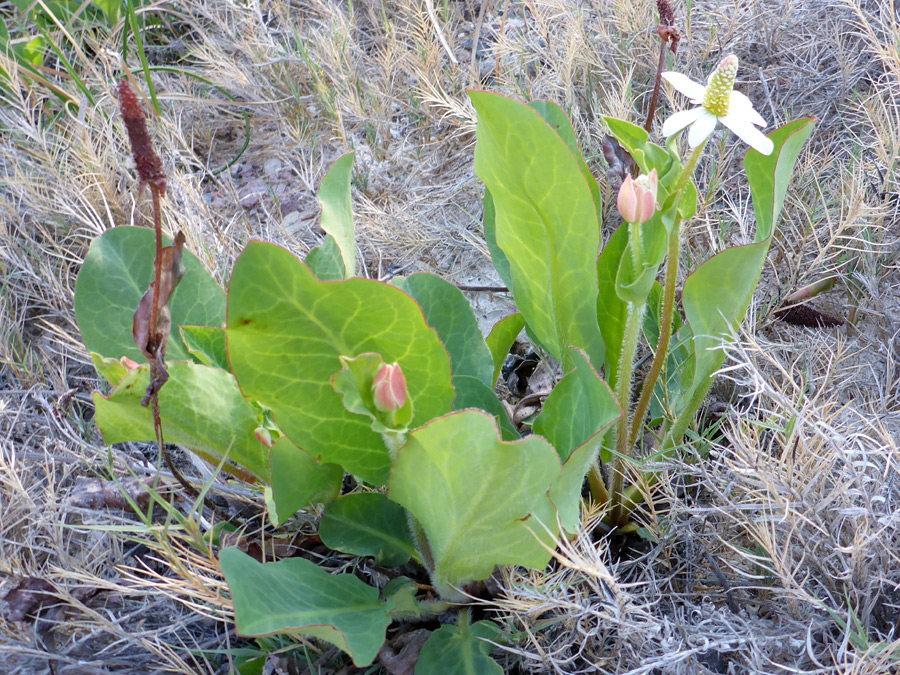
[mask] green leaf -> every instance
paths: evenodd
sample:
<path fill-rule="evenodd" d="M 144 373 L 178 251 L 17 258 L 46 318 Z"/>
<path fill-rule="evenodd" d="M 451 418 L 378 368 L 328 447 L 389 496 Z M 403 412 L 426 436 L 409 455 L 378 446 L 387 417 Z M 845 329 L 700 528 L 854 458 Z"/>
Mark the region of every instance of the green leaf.
<path fill-rule="evenodd" d="M 503 670 L 499 664 L 489 657 L 494 645 L 485 640 L 497 641 L 500 636 L 498 627 L 490 621 L 480 621 L 470 625 L 445 625 L 433 632 L 423 646 L 419 654 L 415 669 L 415 675 L 503 675 Z"/>
<path fill-rule="evenodd" d="M 589 186 L 594 203 L 597 219 L 598 229 L 601 225 L 602 203 L 601 193 L 597 182 L 583 158 L 578 145 L 574 129 L 564 110 L 557 104 L 551 101 L 543 100 L 530 101 L 529 106 L 536 110 L 541 116 L 556 132 L 569 148 L 572 153 L 579 160 L 579 167 Z"/>
<path fill-rule="evenodd" d="M 724 361 L 726 355 L 720 347 L 723 339 L 727 339 L 743 319 L 759 279 L 783 203 L 791 176 L 802 146 L 813 130 L 815 120 L 803 119 L 788 124 L 768 134 L 775 144 L 771 156 L 764 156 L 751 149 L 744 158 L 758 225 L 754 244 L 726 249 L 705 262 L 685 280 L 683 292 L 683 307 L 694 338 L 695 367 L 691 400 L 693 407 L 698 407 L 716 372 Z"/>
<path fill-rule="evenodd" d="M 621 416 L 622 412 L 613 393 L 592 366 L 583 352 L 573 347 L 575 368 L 561 379 L 545 402 L 543 409 L 534 422 L 534 432 L 546 438 L 555 448 L 564 463 L 574 450 L 607 428 Z"/>
<path fill-rule="evenodd" d="M 771 154 L 766 156 L 751 148 L 745 155 L 744 164 L 750 186 L 757 226 L 754 242 L 757 243 L 769 238 L 777 225 L 786 195 L 792 173 L 802 147 L 813 131 L 817 121 L 813 118 L 794 120 L 767 135 L 775 143 L 775 148 Z"/>
<path fill-rule="evenodd" d="M 359 556 L 373 556 L 377 565 L 396 566 L 407 563 L 412 556 L 418 559 L 406 509 L 379 493 L 355 493 L 341 497 L 327 505 L 319 526 L 319 534 L 324 544 L 334 550 Z"/>
<path fill-rule="evenodd" d="M 340 252 L 345 272 L 345 278 L 355 277 L 356 251 L 355 236 L 352 211 L 350 185 L 355 151 L 350 151 L 337 160 L 322 181 L 318 194 L 318 199 L 322 207 L 321 228 L 334 239 Z"/>
<path fill-rule="evenodd" d="M 595 461 L 600 450 L 605 432 L 619 419 L 622 413 L 613 393 L 593 368 L 583 352 L 575 350 L 575 368 L 560 381 L 545 402 L 543 410 L 534 422 L 534 432 L 545 437 L 553 444 L 563 462 L 562 472 L 552 486 L 549 497 L 556 510 L 563 529 L 568 532 L 576 532 L 580 522 L 581 489 L 586 475 Z M 552 510 L 540 517 L 545 523 L 551 516 Z"/>
<path fill-rule="evenodd" d="M 201 364 L 222 369 L 227 371 L 229 368 L 227 360 L 225 331 L 220 328 L 216 328 L 205 326 L 181 326 L 180 330 L 182 339 L 190 354 Z"/>
<path fill-rule="evenodd" d="M 219 560 L 234 602 L 237 633 L 243 636 L 260 636 L 286 632 L 295 632 L 325 640 L 349 654 L 357 667 L 365 667 L 372 663 L 384 641 L 386 628 L 391 622 L 389 605 L 380 602 L 378 590 L 369 586 L 351 574 L 332 575 L 304 558 L 291 558 L 263 565 L 236 548 L 226 548 L 219 553 Z"/>
<path fill-rule="evenodd" d="M 496 271 L 507 288 L 512 292 L 513 288 L 509 261 L 504 253 L 496 243 L 496 212 L 490 192 L 486 187 L 483 203 L 483 226 L 485 241 L 488 247 Z"/>
<path fill-rule="evenodd" d="M 486 339 L 486 343 L 490 351 L 493 362 L 493 372 L 491 384 L 491 388 L 495 387 L 503 365 L 517 337 L 521 332 L 525 324 L 525 319 L 519 312 L 505 317 L 497 322 Z"/>
<path fill-rule="evenodd" d="M 75 297 L 76 318 L 87 350 L 108 357 L 118 358 L 124 356 L 140 362 L 145 358 L 135 345 L 132 334 L 133 317 L 142 296 L 148 289 L 153 278 L 153 263 L 155 256 L 155 235 L 152 230 L 134 227 L 118 227 L 107 231 L 93 241 L 77 279 Z M 186 272 L 169 303 L 172 319 L 172 330 L 165 355 L 172 360 L 188 360 L 190 355 L 180 336 L 178 328 L 183 325 L 220 327 L 225 317 L 225 297 L 222 290 L 196 257 L 186 249 L 182 259 Z M 165 245 L 171 245 L 171 239 L 165 238 Z"/>
<path fill-rule="evenodd" d="M 270 408 L 280 429 L 296 444 L 318 460 L 339 465 L 374 485 L 387 482 L 391 458 L 380 435 L 371 429 L 370 420 L 347 410 L 332 384 L 332 377 L 343 367 L 339 356 L 353 357 L 366 352 L 379 353 L 387 363 L 398 362 L 402 368 L 414 409 L 413 427 L 452 410 L 454 392 L 451 385 L 450 360 L 435 331 L 426 325 L 421 309 L 406 293 L 386 284 L 361 278 L 337 282 L 319 282 L 304 264 L 279 246 L 254 242 L 249 244 L 235 265 L 228 300 L 227 334 L 230 363 L 244 394 Z"/>
<path fill-rule="evenodd" d="M 659 273 L 659 268 L 666 255 L 668 238 L 668 230 L 663 223 L 662 212 L 657 211 L 651 219 L 640 226 L 640 232 L 642 244 L 642 257 L 640 269 L 635 270 L 630 239 L 626 242 L 626 249 L 621 257 L 616 276 L 615 287 L 616 293 L 623 302 L 629 302 L 640 305 L 645 303 Z M 622 228 L 627 229 L 632 226 L 625 223 Z"/>
<path fill-rule="evenodd" d="M 586 351 L 597 366 L 603 362 L 604 348 L 597 322 L 597 282 L 595 266 L 599 248 L 599 233 L 597 213 L 589 184 L 580 168 L 580 161 L 560 137 L 534 109 L 502 96 L 481 92 L 468 92 L 478 114 L 477 141 L 475 156 L 476 172 L 490 191 L 496 210 L 496 237 L 498 245 L 508 258 L 516 303 L 533 333 L 550 354 L 562 362 L 565 370 L 570 370 L 568 346 L 578 346 Z"/>
<path fill-rule="evenodd" d="M 319 281 L 336 281 L 345 279 L 345 270 L 340 251 L 332 235 L 327 235 L 322 243 L 310 251 L 304 261 Z"/>
<path fill-rule="evenodd" d="M 493 415 L 501 430 L 503 440 L 517 440 L 521 437 L 510 420 L 506 410 L 494 391 L 478 379 L 467 376 L 457 376 L 452 379 L 456 394 L 453 410 L 457 411 L 472 408 L 480 409 Z"/>
<path fill-rule="evenodd" d="M 267 483 L 270 475 L 267 447 L 256 438 L 258 408 L 250 404 L 242 395 L 233 376 L 222 370 L 192 363 L 168 362 L 169 379 L 159 392 L 160 413 L 166 442 L 182 445 L 215 463 L 227 452 L 229 458 Z M 95 391 L 93 398 L 96 408 L 97 424 L 107 444 L 132 441 L 155 441 L 155 435 L 151 409 L 140 404 L 149 383 L 149 364 L 127 373 L 107 397 Z"/>
<path fill-rule="evenodd" d="M 450 357 L 453 376 L 470 376 L 480 380 L 490 388 L 493 362 L 490 351 L 482 335 L 470 303 L 456 286 L 431 274 L 417 273 L 397 282 L 397 286 L 411 295 L 422 309 L 427 323 L 436 330 Z"/>
<path fill-rule="evenodd" d="M 560 462 L 554 449 L 543 439 L 536 437 L 509 443 L 501 441 L 494 421 L 487 413 L 467 410 L 442 417 L 411 433 L 407 444 L 399 450 L 391 475 L 389 497 L 406 507 L 420 523 L 428 539 L 435 564 L 432 578 L 442 595 L 453 585 L 488 578 L 497 564 L 515 564 L 542 570 L 550 555 L 529 531 L 529 516 L 560 472 Z M 546 541 L 548 535 L 539 524 L 533 524 L 534 532 Z M 544 523 L 551 529 L 555 523 Z"/>
<path fill-rule="evenodd" d="M 597 304 L 598 322 L 605 346 L 605 371 L 607 383 L 612 387 L 616 385 L 617 375 L 624 337 L 625 326 L 627 318 L 627 304 L 618 296 L 616 280 L 620 264 L 627 251 L 628 239 L 628 223 L 623 223 L 611 237 L 604 248 L 597 263 L 599 291 Z"/>
<path fill-rule="evenodd" d="M 286 438 L 281 438 L 272 447 L 270 451 L 272 502 L 269 506 L 270 520 L 278 527 L 299 510 L 313 503 L 327 503 L 339 496 L 345 474 L 341 467 L 335 464 L 320 464 Z"/>

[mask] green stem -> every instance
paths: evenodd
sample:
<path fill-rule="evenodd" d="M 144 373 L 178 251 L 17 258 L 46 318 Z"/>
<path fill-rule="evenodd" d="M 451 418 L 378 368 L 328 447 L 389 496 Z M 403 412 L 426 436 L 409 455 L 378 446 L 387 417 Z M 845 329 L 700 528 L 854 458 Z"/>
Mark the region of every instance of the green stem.
<path fill-rule="evenodd" d="M 624 413 L 629 409 L 634 359 L 640 332 L 645 306 L 629 303 L 623 344 L 619 366 L 616 395 L 623 413 L 618 422 L 616 437 L 616 452 L 613 471 L 610 477 L 610 501 L 613 523 L 619 523 L 621 516 L 621 496 L 624 480 L 625 463 L 631 456 L 631 447 L 628 443 L 629 437 L 628 415 Z"/>
<path fill-rule="evenodd" d="M 641 224 L 629 223 L 629 228 L 630 246 L 632 254 L 632 258 L 635 274 L 638 275 L 642 269 L 643 265 Z"/>
<path fill-rule="evenodd" d="M 629 436 L 629 443 L 632 448 L 637 443 L 644 417 L 667 355 L 671 334 L 675 295 L 678 277 L 681 242 L 681 231 L 682 217 L 677 208 L 683 192 L 695 170 L 700 156 L 706 145 L 706 140 L 692 151 L 673 189 L 677 194 L 675 202 L 676 214 L 669 234 L 665 280 L 660 327 L 660 333 L 654 358 L 647 376 L 644 381 L 632 421 Z"/>

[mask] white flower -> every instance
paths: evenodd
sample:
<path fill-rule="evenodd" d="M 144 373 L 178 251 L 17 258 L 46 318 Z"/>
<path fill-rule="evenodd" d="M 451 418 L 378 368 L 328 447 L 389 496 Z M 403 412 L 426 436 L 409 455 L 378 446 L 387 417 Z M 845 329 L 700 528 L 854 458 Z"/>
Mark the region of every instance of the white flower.
<path fill-rule="evenodd" d="M 753 107 L 749 99 L 741 93 L 733 90 L 738 64 L 738 57 L 733 54 L 723 58 L 710 76 L 705 87 L 682 74 L 675 72 L 665 72 L 661 75 L 679 92 L 689 97 L 697 107 L 676 113 L 665 121 L 662 132 L 667 138 L 690 125 L 688 141 L 690 148 L 696 148 L 712 133 L 718 120 L 749 145 L 764 155 L 772 154 L 774 143 L 753 125 L 766 126 L 766 122 Z"/>

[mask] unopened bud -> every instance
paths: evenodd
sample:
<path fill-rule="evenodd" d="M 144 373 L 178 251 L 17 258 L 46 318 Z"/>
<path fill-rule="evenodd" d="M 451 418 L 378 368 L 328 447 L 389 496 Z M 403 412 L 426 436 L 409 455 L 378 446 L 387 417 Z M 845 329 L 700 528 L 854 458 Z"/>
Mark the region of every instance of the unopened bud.
<path fill-rule="evenodd" d="M 649 220 L 656 211 L 656 200 L 658 188 L 658 176 L 655 168 L 647 175 L 641 175 L 636 179 L 632 179 L 631 174 L 627 175 L 619 190 L 617 198 L 617 207 L 624 220 L 629 223 L 636 224 L 641 224 Z"/>
<path fill-rule="evenodd" d="M 395 363 L 390 365 L 384 364 L 376 375 L 373 382 L 372 391 L 375 407 L 381 412 L 394 412 L 403 408 L 407 400 L 407 388 L 405 377 L 399 364 Z"/>

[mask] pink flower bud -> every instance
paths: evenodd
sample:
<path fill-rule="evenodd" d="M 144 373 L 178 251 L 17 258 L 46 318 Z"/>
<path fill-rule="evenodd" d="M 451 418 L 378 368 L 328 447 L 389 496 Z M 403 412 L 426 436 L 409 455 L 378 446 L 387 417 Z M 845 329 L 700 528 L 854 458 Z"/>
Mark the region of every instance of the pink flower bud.
<path fill-rule="evenodd" d="M 407 400 L 407 388 L 405 377 L 399 364 L 395 363 L 390 365 L 384 364 L 376 375 L 373 382 L 372 391 L 375 406 L 381 412 L 394 412 L 404 407 Z"/>
<path fill-rule="evenodd" d="M 641 224 L 646 222 L 652 217 L 656 210 L 656 201 L 658 186 L 658 176 L 655 168 L 647 175 L 641 175 L 636 179 L 632 179 L 631 174 L 627 175 L 619 190 L 617 198 L 617 207 L 624 220 L 629 223 L 636 224 Z"/>

